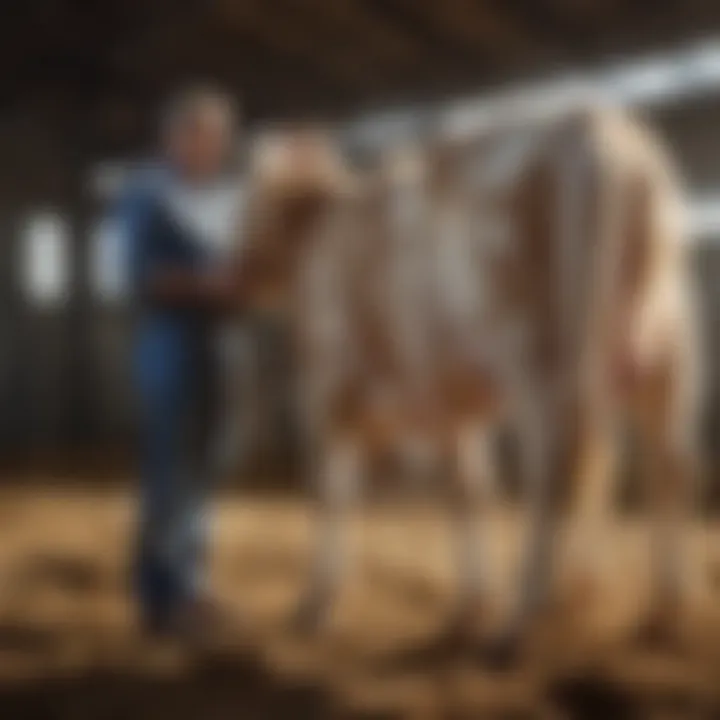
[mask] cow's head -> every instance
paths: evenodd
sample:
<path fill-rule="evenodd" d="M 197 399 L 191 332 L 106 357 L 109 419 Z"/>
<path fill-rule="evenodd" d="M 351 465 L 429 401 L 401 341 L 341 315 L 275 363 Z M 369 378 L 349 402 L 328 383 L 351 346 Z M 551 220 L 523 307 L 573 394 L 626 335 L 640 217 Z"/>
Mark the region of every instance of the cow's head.
<path fill-rule="evenodd" d="M 287 292 L 300 259 L 338 202 L 353 191 L 353 179 L 338 148 L 328 133 L 313 126 L 269 132 L 258 140 L 251 156 L 248 211 L 241 233 L 241 264 L 245 265 L 244 281 L 247 285 L 251 303 L 263 306 L 282 306 L 287 299 Z"/>

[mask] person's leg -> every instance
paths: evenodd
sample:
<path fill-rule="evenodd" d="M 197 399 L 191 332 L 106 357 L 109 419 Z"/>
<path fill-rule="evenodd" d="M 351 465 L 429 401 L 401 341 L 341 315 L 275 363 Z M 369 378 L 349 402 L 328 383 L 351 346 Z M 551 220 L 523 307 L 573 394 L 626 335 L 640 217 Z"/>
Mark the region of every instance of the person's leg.
<path fill-rule="evenodd" d="M 140 404 L 141 463 L 139 525 L 135 580 L 142 617 L 152 630 L 170 625 L 172 615 L 187 594 L 186 559 L 189 533 L 187 516 L 195 503 L 193 496 L 197 473 L 191 427 L 194 411 L 193 373 L 186 338 L 173 327 L 155 326 L 146 329 L 138 343 L 135 368 Z"/>
<path fill-rule="evenodd" d="M 141 462 L 139 524 L 135 579 L 142 619 L 149 629 L 159 629 L 168 624 L 173 605 L 179 592 L 179 579 L 172 563 L 175 506 L 177 501 L 177 479 L 181 463 L 178 455 L 181 437 L 178 417 L 171 404 L 157 396 L 145 395 L 141 431 L 142 456 Z"/>
<path fill-rule="evenodd" d="M 210 474 L 208 454 L 207 429 L 210 421 L 196 394 L 201 388 L 187 388 L 187 411 L 180 411 L 185 403 L 165 401 L 159 398 L 151 399 L 145 414 L 144 431 L 144 456 L 141 486 L 140 536 L 137 563 L 137 585 L 144 621 L 152 628 L 162 629 L 173 625 L 177 614 L 205 596 L 206 516 Z"/>
<path fill-rule="evenodd" d="M 181 467 L 177 476 L 177 491 L 171 531 L 173 552 L 172 558 L 174 571 L 180 588 L 180 601 L 191 602 L 206 595 L 207 590 L 206 571 L 208 521 L 208 503 L 213 477 L 211 446 L 215 418 L 212 412 L 209 378 L 203 376 L 192 390 L 192 405 L 182 436 Z"/>
<path fill-rule="evenodd" d="M 152 627 L 194 632 L 185 622 L 187 615 L 195 615 L 195 608 L 206 605 L 207 502 L 213 479 L 212 446 L 217 426 L 218 365 L 209 338 L 197 338 L 197 345 L 178 347 L 176 343 L 148 342 L 140 356 L 140 388 L 141 392 L 143 457 L 141 480 L 141 508 L 136 580 L 143 618 Z"/>
<path fill-rule="evenodd" d="M 169 561 L 176 583 L 175 612 L 176 630 L 195 639 L 204 639 L 215 631 L 221 616 L 217 604 L 213 602 L 207 587 L 207 562 L 209 498 L 217 470 L 214 466 L 213 449 L 217 439 L 218 421 L 218 397 L 220 377 L 214 346 L 197 346 L 196 362 L 193 366 L 192 383 L 187 389 L 188 411 L 183 423 L 179 453 L 180 464 L 174 482 L 175 492 L 168 532 Z"/>

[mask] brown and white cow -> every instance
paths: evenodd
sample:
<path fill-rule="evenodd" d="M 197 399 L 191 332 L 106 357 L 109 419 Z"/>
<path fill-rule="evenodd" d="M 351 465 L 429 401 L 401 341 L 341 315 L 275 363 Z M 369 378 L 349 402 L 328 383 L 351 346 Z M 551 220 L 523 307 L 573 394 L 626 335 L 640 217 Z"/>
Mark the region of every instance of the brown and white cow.
<path fill-rule="evenodd" d="M 582 550 L 594 547 L 608 500 L 616 421 L 621 414 L 635 418 L 653 471 L 651 494 L 656 518 L 654 615 L 664 615 L 675 607 L 680 584 L 680 524 L 687 502 L 692 454 L 689 438 L 695 361 L 691 314 L 683 258 L 681 204 L 677 183 L 659 145 L 641 125 L 620 111 L 581 110 L 544 122 L 457 140 L 443 139 L 388 155 L 374 172 L 360 179 L 348 174 L 335 149 L 322 135 L 308 130 L 272 136 L 258 151 L 244 251 L 250 295 L 281 300 L 288 313 L 296 350 L 298 398 L 320 501 L 319 532 L 312 579 L 301 610 L 314 623 L 322 619 L 341 577 L 346 552 L 343 528 L 369 450 L 392 447 L 412 457 L 450 457 L 455 470 L 450 479 L 462 585 L 458 617 L 466 616 L 482 601 L 485 560 L 479 530 L 492 502 L 487 440 L 499 422 L 511 422 L 518 432 L 532 512 L 518 601 L 506 637 L 515 640 L 544 600 L 548 589 L 559 505 L 571 478 L 573 514 L 583 532 Z"/>
<path fill-rule="evenodd" d="M 660 143 L 644 125 L 619 110 L 595 108 L 575 111 L 545 122 L 494 133 L 441 145 L 435 164 L 444 190 L 455 203 L 465 190 L 466 202 L 455 216 L 474 217 L 475 232 L 486 233 L 481 245 L 495 252 L 483 260 L 492 300 L 490 313 L 498 331 L 485 336 L 495 343 L 497 379 L 506 398 L 508 415 L 520 434 L 532 515 L 520 596 L 509 633 L 514 636 L 545 599 L 558 529 L 558 511 L 569 504 L 575 569 L 587 583 L 598 559 L 593 551 L 602 543 L 603 518 L 610 504 L 617 431 L 621 421 L 630 421 L 638 434 L 647 471 L 648 497 L 653 511 L 652 598 L 649 626 L 665 630 L 676 615 L 682 581 L 682 524 L 691 499 L 694 458 L 693 443 L 699 385 L 699 359 L 686 254 L 682 198 L 679 183 Z M 500 339 L 509 331 L 509 345 Z"/>

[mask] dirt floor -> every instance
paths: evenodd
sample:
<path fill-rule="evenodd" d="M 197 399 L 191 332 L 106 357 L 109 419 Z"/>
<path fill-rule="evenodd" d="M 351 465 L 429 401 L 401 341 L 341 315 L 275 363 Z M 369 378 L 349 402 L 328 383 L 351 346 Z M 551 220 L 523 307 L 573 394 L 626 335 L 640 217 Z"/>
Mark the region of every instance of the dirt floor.
<path fill-rule="evenodd" d="M 220 500 L 214 530 L 214 582 L 221 596 L 238 609 L 238 626 L 215 648 L 199 653 L 139 637 L 126 589 L 133 504 L 122 491 L 4 490 L 0 496 L 0 719 L 46 718 L 68 720 L 278 718 L 664 718 L 720 718 L 720 528 L 694 529 L 688 580 L 689 608 L 680 644 L 672 650 L 654 651 L 634 641 L 631 629 L 646 600 L 647 574 L 643 526 L 637 521 L 618 522 L 605 548 L 601 593 L 591 605 L 580 607 L 558 600 L 558 611 L 544 624 L 516 669 L 492 672 L 473 650 L 448 654 L 433 650 L 433 642 L 452 603 L 453 589 L 448 517 L 440 509 L 407 505 L 367 509 L 353 526 L 357 550 L 354 568 L 327 632 L 316 638 L 291 632 L 286 621 L 302 581 L 312 534 L 308 507 L 300 501 L 237 496 Z M 492 522 L 494 594 L 486 612 L 488 633 L 499 623 L 516 563 L 520 535 L 518 519 L 509 510 Z"/>

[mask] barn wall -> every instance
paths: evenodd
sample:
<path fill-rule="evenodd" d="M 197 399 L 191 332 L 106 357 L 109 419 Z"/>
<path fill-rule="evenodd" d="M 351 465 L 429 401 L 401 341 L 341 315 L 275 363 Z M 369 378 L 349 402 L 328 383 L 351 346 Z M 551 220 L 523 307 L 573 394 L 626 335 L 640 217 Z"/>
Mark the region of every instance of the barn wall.
<path fill-rule="evenodd" d="M 720 115 L 720 99 L 713 97 L 708 97 L 689 104 L 682 104 L 652 113 L 649 118 L 658 128 L 674 152 L 683 173 L 693 191 L 703 191 L 716 188 L 720 191 L 720 144 L 717 140 Z"/>

